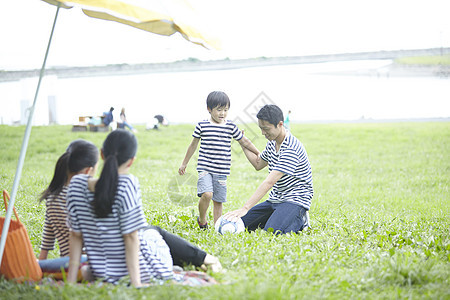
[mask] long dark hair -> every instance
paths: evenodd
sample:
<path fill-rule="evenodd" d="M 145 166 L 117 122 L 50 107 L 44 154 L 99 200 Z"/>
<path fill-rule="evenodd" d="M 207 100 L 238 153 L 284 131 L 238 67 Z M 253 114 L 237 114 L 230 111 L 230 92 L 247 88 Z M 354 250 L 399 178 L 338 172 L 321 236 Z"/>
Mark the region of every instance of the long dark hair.
<path fill-rule="evenodd" d="M 118 184 L 118 167 L 135 156 L 137 151 L 137 141 L 135 136 L 129 131 L 122 129 L 117 129 L 109 134 L 103 144 L 102 148 L 104 160 L 104 165 L 100 177 L 97 182 L 95 188 L 93 206 L 96 216 L 100 218 L 106 218 L 112 211 L 112 207 L 114 203 Z"/>
<path fill-rule="evenodd" d="M 82 170 L 87 167 L 95 167 L 98 161 L 99 157 L 99 152 L 97 147 L 93 143 L 83 140 L 82 142 L 78 143 L 72 147 L 68 161 L 68 171 L 72 174 L 76 174 Z"/>
<path fill-rule="evenodd" d="M 49 185 L 42 193 L 39 199 L 39 201 L 46 199 L 51 195 L 56 195 L 60 193 L 67 182 L 70 173 L 76 173 L 87 167 L 94 167 L 98 160 L 98 150 L 96 146 L 90 142 L 79 139 L 71 142 L 65 152 L 58 159 L 55 168 L 53 177 Z"/>

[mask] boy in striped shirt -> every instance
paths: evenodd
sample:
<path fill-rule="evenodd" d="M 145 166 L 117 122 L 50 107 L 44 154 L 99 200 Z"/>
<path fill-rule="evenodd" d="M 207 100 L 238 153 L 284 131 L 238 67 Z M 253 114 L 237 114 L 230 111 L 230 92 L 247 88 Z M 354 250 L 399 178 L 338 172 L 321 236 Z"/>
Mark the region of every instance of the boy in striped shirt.
<path fill-rule="evenodd" d="M 226 219 L 234 221 L 241 217 L 246 227 L 250 231 L 262 228 L 267 231 L 271 228 L 275 234 L 284 234 L 290 232 L 299 232 L 308 225 L 308 213 L 313 195 L 312 172 L 306 151 L 301 142 L 283 127 L 283 113 L 277 105 L 266 105 L 257 113 L 258 123 L 262 133 L 268 140 L 266 147 L 260 156 L 243 149 L 246 156 L 256 170 L 260 170 L 268 166 L 269 174 L 242 208 L 225 214 Z M 269 190 L 271 189 L 268 200 L 256 205 Z"/>
<path fill-rule="evenodd" d="M 200 198 L 198 207 L 199 209 L 199 216 L 197 220 L 199 227 L 203 229 L 207 229 L 207 211 L 211 200 L 213 200 L 214 209 L 213 207 L 214 224 L 222 214 L 223 204 L 226 200 L 226 193 L 227 189 L 226 185 L 227 177 L 230 173 L 231 161 L 231 142 L 232 138 L 239 142 L 242 148 L 259 156 L 259 152 L 249 139 L 244 136 L 243 133 L 233 122 L 226 119 L 230 105 L 230 101 L 228 97 L 224 92 L 218 91 L 214 91 L 209 94 L 207 98 L 207 109 L 211 116 L 209 120 L 200 121 L 196 126 L 193 134 L 193 138 L 188 148 L 184 159 L 178 171 L 180 175 L 185 175 L 187 164 L 197 148 L 199 142 L 201 139 L 197 168 L 199 176 L 197 187 L 197 193 Z"/>

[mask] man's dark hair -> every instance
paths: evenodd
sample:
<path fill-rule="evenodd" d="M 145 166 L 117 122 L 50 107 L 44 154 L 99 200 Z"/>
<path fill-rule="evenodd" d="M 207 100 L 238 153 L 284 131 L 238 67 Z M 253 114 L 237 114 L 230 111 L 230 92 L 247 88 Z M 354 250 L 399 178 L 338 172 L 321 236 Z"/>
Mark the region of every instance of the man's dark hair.
<path fill-rule="evenodd" d="M 207 100 L 207 107 L 212 110 L 213 109 L 219 107 L 230 107 L 230 102 L 229 98 L 224 92 L 218 91 L 213 91 L 208 95 Z"/>
<path fill-rule="evenodd" d="M 282 110 L 276 105 L 271 104 L 267 104 L 261 108 L 257 115 L 257 118 L 268 122 L 276 127 L 279 123 L 280 121 L 284 121 L 284 118 Z"/>

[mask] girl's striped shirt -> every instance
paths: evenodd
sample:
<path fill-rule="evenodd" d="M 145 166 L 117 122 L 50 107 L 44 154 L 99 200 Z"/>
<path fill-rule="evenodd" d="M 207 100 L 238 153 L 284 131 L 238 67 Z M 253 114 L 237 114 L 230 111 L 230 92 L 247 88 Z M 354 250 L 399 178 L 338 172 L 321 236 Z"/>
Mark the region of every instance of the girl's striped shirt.
<path fill-rule="evenodd" d="M 68 187 L 65 185 L 58 195 L 50 195 L 46 200 L 46 210 L 41 246 L 41 250 L 45 250 L 50 251 L 54 249 L 55 240 L 57 240 L 60 250 L 60 256 L 69 256 L 69 229 L 67 226 L 66 199 Z"/>
<path fill-rule="evenodd" d="M 173 278 L 173 265 L 163 262 L 151 249 L 142 235 L 142 229 L 148 225 L 142 208 L 141 195 L 138 179 L 132 175 L 119 175 L 117 191 L 111 213 L 105 218 L 97 218 L 91 205 L 95 195 L 87 189 L 88 175 L 78 175 L 73 177 L 69 186 L 67 201 L 68 219 L 69 226 L 73 232 L 81 232 L 90 268 L 94 276 L 108 282 L 116 284 L 119 280 L 128 275 L 123 235 L 131 233 L 137 230 L 140 242 L 139 253 L 139 265 L 142 282 L 149 282 L 152 278 L 163 279 Z"/>

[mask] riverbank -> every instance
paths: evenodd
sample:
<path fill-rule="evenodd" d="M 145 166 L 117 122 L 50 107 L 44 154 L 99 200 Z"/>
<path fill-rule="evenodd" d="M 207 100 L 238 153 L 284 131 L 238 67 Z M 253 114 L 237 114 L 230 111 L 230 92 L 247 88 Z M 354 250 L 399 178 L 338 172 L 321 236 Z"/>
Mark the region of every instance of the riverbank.
<path fill-rule="evenodd" d="M 388 64 L 381 67 L 370 68 L 364 67 L 359 68 L 355 70 L 342 71 L 342 70 L 334 72 L 320 72 L 315 74 L 328 75 L 360 76 L 381 77 L 427 77 L 450 78 L 450 65 L 434 65 L 404 64 L 394 61 Z"/>
<path fill-rule="evenodd" d="M 292 110 L 291 121 L 351 121 L 423 119 L 436 118 L 448 118 L 449 78 L 414 76 L 398 77 L 391 75 L 376 75 L 375 70 L 381 70 L 392 63 L 392 59 L 341 61 L 324 63 L 279 65 L 238 69 L 184 72 L 155 72 L 126 75 L 68 78 L 46 76 L 39 92 L 39 99 L 35 113 L 35 125 L 49 124 L 51 115 L 57 124 L 72 124 L 78 121 L 79 116 L 100 114 L 108 107 L 126 107 L 130 120 L 134 124 L 147 124 L 150 116 L 162 113 L 171 123 L 192 123 L 208 115 L 204 105 L 204 97 L 214 89 L 219 89 L 227 92 L 233 100 L 230 118 L 241 123 L 255 122 L 253 108 L 269 101 L 282 107 L 284 111 Z M 35 95 L 36 77 L 30 79 L 5 82 L 0 84 L 0 101 L 2 108 L 0 120 L 3 124 L 12 124 L 19 121 L 26 124 L 26 111 Z"/>
<path fill-rule="evenodd" d="M 152 73 L 183 72 L 223 70 L 269 66 L 305 64 L 361 60 L 390 60 L 395 61 L 400 58 L 420 56 L 450 55 L 450 48 L 433 48 L 429 49 L 386 51 L 355 53 L 333 54 L 304 56 L 282 57 L 264 57 L 234 60 L 227 59 L 210 61 L 203 61 L 193 58 L 186 60 L 167 63 L 118 64 L 99 66 L 77 67 L 69 66 L 65 67 L 51 67 L 45 70 L 45 76 L 53 75 L 59 78 L 70 78 L 141 74 Z M 450 65 L 413 65 L 394 62 L 383 69 L 372 70 L 374 69 L 357 70 L 359 75 L 394 76 L 425 76 L 450 77 Z M 36 69 L 32 70 L 0 70 L 0 82 L 15 81 L 25 78 L 30 78 L 39 76 L 40 70 Z M 341 72 L 342 76 L 347 74 L 345 72 Z M 352 71 L 351 75 L 356 74 Z"/>

